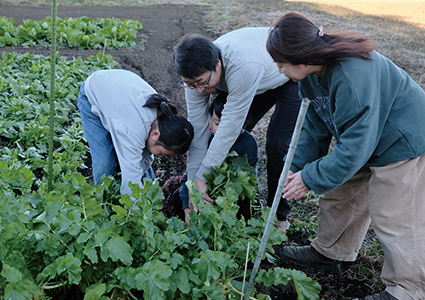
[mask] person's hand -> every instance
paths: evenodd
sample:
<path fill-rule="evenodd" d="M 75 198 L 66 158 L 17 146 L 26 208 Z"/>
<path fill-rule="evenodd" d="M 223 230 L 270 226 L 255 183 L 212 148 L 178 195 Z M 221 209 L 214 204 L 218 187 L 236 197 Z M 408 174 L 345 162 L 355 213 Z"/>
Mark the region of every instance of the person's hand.
<path fill-rule="evenodd" d="M 200 192 L 203 195 L 202 200 L 205 202 L 203 203 L 215 204 L 215 200 L 214 200 L 205 192 L 207 188 L 208 184 L 204 181 L 196 177 L 195 182 L 196 186 Z"/>
<path fill-rule="evenodd" d="M 198 213 L 198 210 L 196 206 L 193 202 L 189 200 L 189 207 L 185 209 L 184 210 L 185 222 L 189 227 L 190 223 L 190 219 L 189 212 L 192 211 L 196 211 L 194 212 Z"/>
<path fill-rule="evenodd" d="M 299 199 L 305 195 L 309 190 L 308 189 L 304 184 L 301 177 L 301 171 L 294 173 L 290 171 L 289 170 L 288 174 L 283 191 L 282 198 L 287 199 Z"/>
<path fill-rule="evenodd" d="M 186 208 L 185 210 L 184 208 L 184 214 L 185 222 L 187 225 L 188 227 L 190 224 L 190 219 L 189 212 L 191 211 L 190 208 Z"/>
<path fill-rule="evenodd" d="M 197 213 L 199 212 L 198 208 L 196 206 L 191 200 L 190 193 L 189 194 L 188 205 L 189 207 L 184 209 L 185 222 L 189 227 L 190 223 L 190 219 L 189 212 L 191 211 L 195 211 Z"/>

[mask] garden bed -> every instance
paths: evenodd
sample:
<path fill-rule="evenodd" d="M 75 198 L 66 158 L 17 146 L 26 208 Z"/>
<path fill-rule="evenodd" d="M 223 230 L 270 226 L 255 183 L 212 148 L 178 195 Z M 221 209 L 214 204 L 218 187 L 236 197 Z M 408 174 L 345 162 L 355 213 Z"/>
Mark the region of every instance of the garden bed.
<path fill-rule="evenodd" d="M 132 71 L 139 75 L 155 88 L 157 92 L 165 95 L 178 103 L 185 110 L 184 94 L 173 67 L 173 55 L 172 50 L 174 42 L 182 35 L 189 32 L 195 32 L 203 34 L 213 39 L 219 35 L 208 30 L 203 17 L 205 7 L 193 5 L 173 5 L 165 4 L 161 5 L 134 7 L 108 6 L 58 6 L 58 18 L 87 16 L 94 19 L 99 18 L 113 18 L 138 20 L 144 26 L 135 41 L 137 45 L 133 47 L 116 50 L 106 50 L 102 53 L 112 55 L 119 64 L 115 67 Z M 353 263 L 342 264 L 340 268 L 332 272 L 306 268 L 301 268 L 283 261 L 276 257 L 276 261 L 274 265 L 264 262 L 260 268 L 267 269 L 273 266 L 298 269 L 304 272 L 322 285 L 322 291 L 320 295 L 322 299 L 348 299 L 365 296 L 375 292 L 383 287 L 376 276 L 382 263 L 382 257 L 377 257 L 361 255 L 357 261 Z M 42 20 L 51 15 L 51 6 L 15 6 L 7 4 L 0 4 L 1 15 L 15 19 L 18 25 L 25 19 Z M 166 159 L 155 160 L 154 166 L 157 176 L 163 182 L 172 176 L 181 175 L 184 169 L 183 161 L 170 161 Z M 258 286 L 259 290 L 275 299 L 297 299 L 295 288 L 291 284 L 268 287 Z M 36 47 L 10 46 L 2 48 L 2 52 L 11 52 L 50 55 L 50 48 L 38 44 Z M 81 50 L 58 45 L 59 55 L 70 59 L 80 57 L 85 58 L 91 55 L 96 55 L 100 50 Z M 297 226 L 293 226 L 288 235 L 289 242 L 301 245 L 310 243 L 311 238 L 309 234 L 300 230 Z M 305 215 L 311 217 L 317 213 L 317 203 L 308 198 L 302 201 L 309 201 Z M 83 173 L 90 182 L 90 169 L 85 169 Z M 65 299 L 78 299 L 81 295 L 77 293 Z M 86 165 L 90 168 L 90 160 L 86 159 Z M 260 128 L 258 132 L 265 132 L 264 128 Z M 305 205 L 301 201 L 298 205 Z"/>

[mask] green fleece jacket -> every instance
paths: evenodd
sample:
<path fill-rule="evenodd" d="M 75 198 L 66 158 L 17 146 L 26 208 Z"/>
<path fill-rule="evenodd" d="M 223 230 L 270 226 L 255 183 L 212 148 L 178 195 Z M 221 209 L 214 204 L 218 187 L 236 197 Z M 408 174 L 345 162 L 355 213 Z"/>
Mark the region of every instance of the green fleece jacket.
<path fill-rule="evenodd" d="M 294 172 L 301 170 L 302 180 L 307 187 L 320 194 L 329 191 L 347 181 L 363 166 L 382 166 L 390 163 L 417 157 L 425 153 L 425 92 L 406 73 L 387 58 L 376 52 L 372 52 L 372 60 L 349 58 L 327 65 L 326 72 L 321 80 L 315 75 L 310 75 L 299 83 L 301 97 L 308 97 L 311 101 L 290 170 Z M 327 155 L 332 136 L 337 140 L 334 150 Z"/>

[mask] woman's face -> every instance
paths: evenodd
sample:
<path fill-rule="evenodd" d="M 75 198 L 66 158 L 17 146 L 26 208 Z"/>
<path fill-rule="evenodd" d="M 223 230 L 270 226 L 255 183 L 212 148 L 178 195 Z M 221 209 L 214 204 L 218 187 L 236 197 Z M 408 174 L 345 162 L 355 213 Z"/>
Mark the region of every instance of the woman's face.
<path fill-rule="evenodd" d="M 149 135 L 149 136 L 146 142 L 146 146 L 150 153 L 156 156 L 162 157 L 165 156 L 176 156 L 176 154 L 170 150 L 166 149 L 162 146 L 157 144 L 157 143 L 159 136 L 160 135 Z"/>
<path fill-rule="evenodd" d="M 284 75 L 290 79 L 295 82 L 298 82 L 302 80 L 312 73 L 310 69 L 309 71 L 309 65 L 294 65 L 289 63 L 285 63 L 275 62 L 278 68 L 279 72 L 284 74 Z"/>

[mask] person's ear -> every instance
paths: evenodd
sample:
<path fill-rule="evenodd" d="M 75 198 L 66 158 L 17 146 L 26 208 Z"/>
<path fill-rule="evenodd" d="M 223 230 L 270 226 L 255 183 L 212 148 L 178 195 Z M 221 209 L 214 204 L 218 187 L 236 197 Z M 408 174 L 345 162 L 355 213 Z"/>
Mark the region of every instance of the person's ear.
<path fill-rule="evenodd" d="M 160 136 L 161 134 L 159 130 L 158 121 L 159 120 L 156 120 L 152 123 L 151 128 L 149 134 L 149 138 L 153 138 L 155 141 L 156 142 Z"/>
<path fill-rule="evenodd" d="M 149 134 L 151 137 L 155 137 L 159 138 L 159 137 L 161 134 L 158 128 L 152 128 Z"/>
<path fill-rule="evenodd" d="M 216 68 L 217 69 L 221 69 L 222 64 L 221 59 L 217 59 Z"/>

